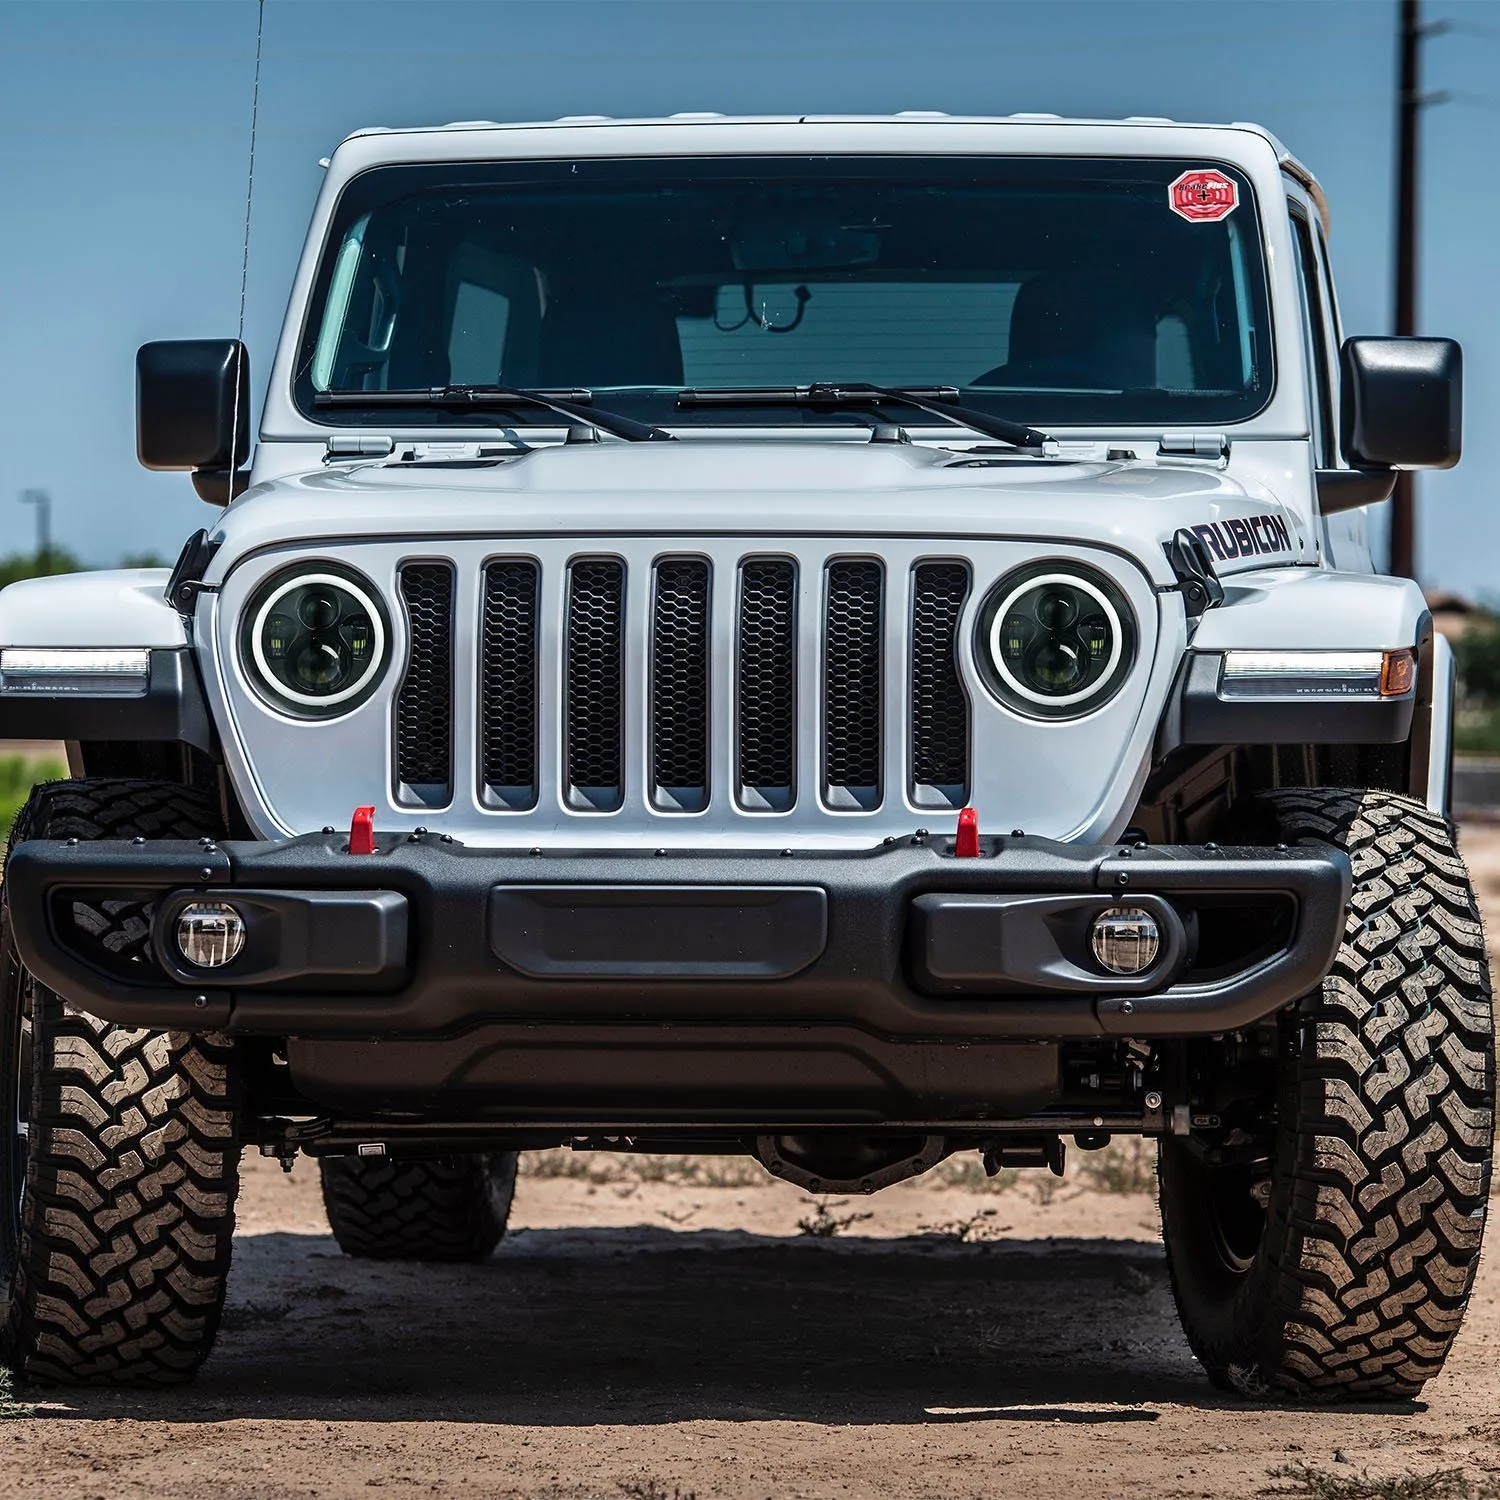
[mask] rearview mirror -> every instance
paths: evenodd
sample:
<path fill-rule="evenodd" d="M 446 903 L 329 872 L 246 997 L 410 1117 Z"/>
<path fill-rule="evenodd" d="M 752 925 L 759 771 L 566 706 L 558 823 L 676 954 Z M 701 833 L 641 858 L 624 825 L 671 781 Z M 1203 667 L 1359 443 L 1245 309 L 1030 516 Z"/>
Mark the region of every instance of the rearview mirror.
<path fill-rule="evenodd" d="M 137 356 L 137 437 L 139 462 L 152 470 L 191 470 L 200 498 L 223 505 L 245 488 L 240 469 L 250 450 L 250 407 L 248 355 L 240 340 L 155 341 L 141 346 Z"/>
<path fill-rule="evenodd" d="M 1459 460 L 1461 452 L 1462 404 L 1462 351 L 1454 340 L 1410 337 L 1357 337 L 1346 340 L 1342 347 L 1341 444 L 1345 459 L 1356 469 L 1452 468 Z"/>

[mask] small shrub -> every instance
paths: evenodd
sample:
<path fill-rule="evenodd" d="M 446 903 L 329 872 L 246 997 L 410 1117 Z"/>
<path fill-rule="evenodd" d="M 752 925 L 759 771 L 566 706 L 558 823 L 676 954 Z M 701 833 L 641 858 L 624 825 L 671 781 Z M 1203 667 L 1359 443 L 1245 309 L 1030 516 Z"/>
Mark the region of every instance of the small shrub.
<path fill-rule="evenodd" d="M 664 1484 L 654 1479 L 649 1478 L 641 1481 L 621 1481 L 619 1487 L 623 1495 L 629 1500 L 697 1500 L 696 1491 L 685 1491 L 674 1485 L 669 1492 Z"/>
<path fill-rule="evenodd" d="M 1154 1191 L 1156 1178 L 1156 1150 L 1154 1144 L 1142 1138 L 1133 1137 L 1114 1140 L 1098 1151 L 1078 1154 L 1076 1158 L 1078 1178 L 1093 1191 L 1116 1194 L 1144 1193 Z"/>
<path fill-rule="evenodd" d="M 844 1215 L 835 1215 L 825 1200 L 807 1200 L 808 1206 L 813 1209 L 813 1213 L 796 1221 L 800 1234 L 821 1238 L 836 1237 L 856 1223 L 868 1220 L 874 1217 L 871 1211 L 856 1212 Z M 833 1204 L 831 1208 L 843 1208 L 848 1200 L 842 1200 Z"/>
<path fill-rule="evenodd" d="M 1002 1231 L 991 1222 L 998 1212 L 995 1208 L 985 1208 L 965 1218 L 946 1221 L 934 1224 L 918 1224 L 919 1233 L 932 1235 L 958 1243 L 968 1244 L 985 1242 L 997 1238 Z"/>
<path fill-rule="evenodd" d="M 1281 1483 L 1262 1490 L 1262 1494 L 1292 1500 L 1494 1500 L 1499 1491 L 1488 1481 L 1476 1488 L 1470 1485 L 1462 1469 L 1439 1470 L 1425 1475 L 1410 1475 L 1379 1479 L 1362 1472 L 1346 1476 L 1314 1468 L 1304 1462 L 1271 1469 L 1268 1477 Z"/>
<path fill-rule="evenodd" d="M 706 1155 L 667 1155 L 647 1153 L 576 1151 L 565 1147 L 520 1153 L 519 1175 L 538 1178 L 579 1180 L 598 1185 L 628 1183 L 656 1183 L 705 1188 L 739 1188 L 762 1187 L 772 1181 L 757 1161 L 750 1157 Z"/>
<path fill-rule="evenodd" d="M 34 1405 L 17 1399 L 14 1392 L 13 1374 L 10 1369 L 0 1365 L 0 1421 L 22 1419 L 34 1416 L 37 1412 Z"/>
<path fill-rule="evenodd" d="M 1003 1193 L 1015 1186 L 1020 1177 L 1019 1170 L 1012 1168 L 1001 1168 L 992 1175 L 986 1172 L 981 1155 L 975 1151 L 943 1159 L 928 1175 L 926 1180 L 942 1188 L 978 1193 Z"/>

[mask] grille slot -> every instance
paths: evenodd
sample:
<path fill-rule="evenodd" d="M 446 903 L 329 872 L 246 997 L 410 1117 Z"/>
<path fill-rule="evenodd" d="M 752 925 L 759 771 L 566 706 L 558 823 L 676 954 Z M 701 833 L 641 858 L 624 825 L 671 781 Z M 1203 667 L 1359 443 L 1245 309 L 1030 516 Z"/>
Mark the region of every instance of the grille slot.
<path fill-rule="evenodd" d="M 957 641 L 959 620 L 970 589 L 970 568 L 962 562 L 921 563 L 914 570 L 910 628 L 911 670 L 910 702 L 912 799 L 918 806 L 959 807 L 967 801 L 969 778 L 970 707 L 957 667 Z"/>
<path fill-rule="evenodd" d="M 624 569 L 616 559 L 578 559 L 569 565 L 565 632 L 564 749 L 567 800 L 572 807 L 613 812 L 623 801 Z"/>
<path fill-rule="evenodd" d="M 707 805 L 709 796 L 708 692 L 709 670 L 710 574 L 707 563 L 696 558 L 662 559 L 655 568 L 651 629 L 652 669 L 650 699 L 652 797 L 657 805 L 670 810 L 699 811 Z"/>
<path fill-rule="evenodd" d="M 535 805 L 538 797 L 537 676 L 538 626 L 538 565 L 530 559 L 508 559 L 489 563 L 485 569 L 482 612 L 480 725 L 482 776 L 486 799 L 510 810 L 525 810 Z"/>
<path fill-rule="evenodd" d="M 796 731 L 796 599 L 797 575 L 794 563 L 781 559 L 749 559 L 740 565 L 739 622 L 736 670 L 737 774 L 741 804 L 750 810 L 773 811 L 788 809 L 795 799 Z"/>
<path fill-rule="evenodd" d="M 453 666 L 452 653 L 454 570 L 448 563 L 408 563 L 400 569 L 399 586 L 408 621 L 410 645 L 406 672 L 396 700 L 395 712 L 397 800 L 421 806 L 443 806 L 451 800 L 453 788 Z"/>
<path fill-rule="evenodd" d="M 882 746 L 881 725 L 883 593 L 884 575 L 880 562 L 860 559 L 830 563 L 826 576 L 824 664 L 823 752 L 825 800 L 831 808 L 869 810 L 880 806 Z"/>

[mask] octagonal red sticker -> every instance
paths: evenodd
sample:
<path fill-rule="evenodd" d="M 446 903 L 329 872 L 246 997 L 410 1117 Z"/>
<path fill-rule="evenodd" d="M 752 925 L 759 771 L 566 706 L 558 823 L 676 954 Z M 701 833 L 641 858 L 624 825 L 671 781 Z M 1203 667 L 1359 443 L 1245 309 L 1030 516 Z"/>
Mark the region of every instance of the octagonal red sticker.
<path fill-rule="evenodd" d="M 1216 170 L 1202 169 L 1184 172 L 1169 187 L 1169 203 L 1173 212 L 1190 222 L 1213 222 L 1223 219 L 1236 208 L 1238 201 L 1237 185 L 1233 179 Z"/>

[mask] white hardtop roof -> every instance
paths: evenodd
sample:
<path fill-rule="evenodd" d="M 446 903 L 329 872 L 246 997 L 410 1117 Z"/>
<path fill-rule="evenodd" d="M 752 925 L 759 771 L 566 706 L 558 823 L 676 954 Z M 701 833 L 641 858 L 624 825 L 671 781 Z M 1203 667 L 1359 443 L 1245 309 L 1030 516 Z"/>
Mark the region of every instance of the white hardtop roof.
<path fill-rule="evenodd" d="M 377 136 L 522 131 L 611 129 L 642 127 L 721 127 L 779 125 L 867 125 L 911 127 L 915 132 L 925 125 L 1025 126 L 1032 130 L 1039 126 L 1136 129 L 1192 132 L 1234 130 L 1254 134 L 1270 144 L 1283 170 L 1303 186 L 1314 200 L 1327 231 L 1330 222 L 1326 195 L 1314 176 L 1270 131 L 1252 122 L 1211 123 L 1174 121 L 1165 117 L 1135 116 L 1115 120 L 1066 117 L 1045 113 L 1016 113 L 1004 116 L 962 116 L 934 110 L 906 110 L 887 115 L 782 115 L 736 116 L 710 111 L 688 111 L 661 117 L 617 118 L 604 115 L 568 115 L 550 121 L 502 122 L 483 120 L 458 121 L 440 125 L 401 127 L 368 126 L 350 133 L 348 142 Z"/>

